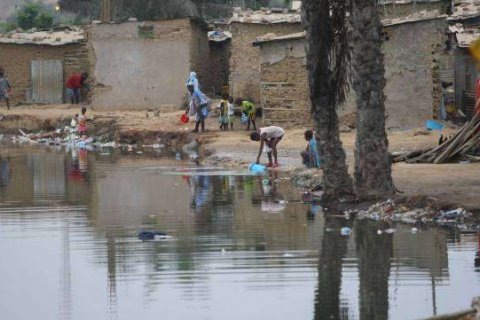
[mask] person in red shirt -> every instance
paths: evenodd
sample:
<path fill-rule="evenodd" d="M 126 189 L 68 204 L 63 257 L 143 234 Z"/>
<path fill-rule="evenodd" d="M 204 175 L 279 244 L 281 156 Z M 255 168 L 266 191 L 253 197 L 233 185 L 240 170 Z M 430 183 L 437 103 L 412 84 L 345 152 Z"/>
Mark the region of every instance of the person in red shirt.
<path fill-rule="evenodd" d="M 68 79 L 66 83 L 67 95 L 69 98 L 71 103 L 74 104 L 78 104 L 80 101 L 80 94 L 81 89 L 84 85 L 84 83 L 88 78 L 88 73 L 84 72 L 82 73 L 78 73 L 71 75 Z"/>

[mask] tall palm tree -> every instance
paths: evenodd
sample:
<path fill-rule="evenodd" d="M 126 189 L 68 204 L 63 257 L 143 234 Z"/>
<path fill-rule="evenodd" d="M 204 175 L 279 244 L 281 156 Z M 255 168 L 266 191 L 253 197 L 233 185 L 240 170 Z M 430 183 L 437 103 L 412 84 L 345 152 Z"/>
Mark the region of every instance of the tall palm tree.
<path fill-rule="evenodd" d="M 388 141 L 385 129 L 385 100 L 384 89 L 386 82 L 384 64 L 384 56 L 382 52 L 381 26 L 376 1 L 370 0 L 350 0 L 351 10 L 350 21 L 352 33 L 353 53 L 353 87 L 356 93 L 357 115 L 357 127 L 355 151 L 355 168 L 354 181 L 357 194 L 363 198 L 376 197 L 394 194 L 394 188 L 391 173 L 391 161 L 388 151 Z"/>
<path fill-rule="evenodd" d="M 333 199 L 338 196 L 352 193 L 352 180 L 348 173 L 348 168 L 346 164 L 346 156 L 340 138 L 337 110 L 337 106 L 345 100 L 347 89 L 347 81 L 349 58 L 349 50 L 347 39 L 346 4 L 344 0 L 303 0 L 302 5 L 302 20 L 307 33 L 307 62 L 312 113 L 315 123 L 317 137 L 320 141 L 318 148 L 321 155 L 324 176 L 323 181 L 326 199 Z"/>

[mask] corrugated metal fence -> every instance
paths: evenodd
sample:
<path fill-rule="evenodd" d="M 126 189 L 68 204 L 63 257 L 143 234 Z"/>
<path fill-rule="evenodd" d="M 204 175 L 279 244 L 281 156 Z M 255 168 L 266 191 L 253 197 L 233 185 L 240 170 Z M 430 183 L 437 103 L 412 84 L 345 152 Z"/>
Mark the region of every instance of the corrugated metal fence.
<path fill-rule="evenodd" d="M 33 60 L 31 63 L 31 101 L 35 103 L 40 103 L 59 104 L 63 103 L 63 65 L 61 61 L 57 60 Z"/>

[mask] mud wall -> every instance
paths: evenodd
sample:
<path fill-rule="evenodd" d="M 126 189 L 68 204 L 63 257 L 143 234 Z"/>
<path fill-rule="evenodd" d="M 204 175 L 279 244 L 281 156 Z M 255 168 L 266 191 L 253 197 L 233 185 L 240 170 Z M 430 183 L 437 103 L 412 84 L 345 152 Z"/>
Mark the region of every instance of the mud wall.
<path fill-rule="evenodd" d="M 89 39 L 93 47 L 95 58 L 94 76 L 98 85 L 93 96 L 93 106 L 100 109 L 143 109 L 159 107 L 163 110 L 174 110 L 183 104 L 185 96 L 185 82 L 189 72 L 191 59 L 190 54 L 192 31 L 190 19 L 165 20 L 164 21 L 139 23 L 135 22 L 119 24 L 106 24 L 92 25 L 89 29 Z"/>
<path fill-rule="evenodd" d="M 444 19 L 434 19 L 425 21 L 388 26 L 384 28 L 386 38 L 383 46 L 385 55 L 385 76 L 387 80 L 385 91 L 387 97 L 386 102 L 387 128 L 391 129 L 400 128 L 410 128 L 423 126 L 424 121 L 433 117 L 433 97 L 432 92 L 434 87 L 432 73 L 433 48 L 444 43 L 446 23 Z M 309 96 L 307 84 L 307 69 L 302 65 L 305 55 L 304 51 L 301 57 L 297 54 L 299 49 L 305 46 L 305 40 L 291 40 L 279 42 L 267 42 L 262 45 L 262 80 L 262 106 L 266 108 L 264 121 L 268 123 L 285 123 L 298 124 L 311 125 L 310 117 L 303 116 L 303 112 L 293 113 L 282 109 L 295 109 L 306 110 L 310 109 Z M 340 115 L 355 112 L 355 95 L 352 89 L 344 106 L 339 109 Z M 302 79 L 304 79 L 306 90 L 302 90 Z M 293 115 L 297 120 L 292 120 Z"/>
<path fill-rule="evenodd" d="M 210 58 L 210 48 L 208 38 L 208 29 L 200 23 L 193 20 L 192 19 L 191 24 L 190 60 L 190 70 L 196 72 L 200 83 L 201 89 L 207 95 L 211 96 L 214 91 L 215 83 L 220 76 L 216 69 L 212 68 L 212 62 Z"/>
<path fill-rule="evenodd" d="M 263 108 L 263 118 L 264 124 L 271 125 L 275 124 L 285 127 L 290 127 L 298 125 L 306 125 L 311 124 L 308 82 L 307 75 L 305 53 L 305 40 L 296 40 L 276 42 L 272 42 L 262 46 L 261 77 L 261 104 Z"/>
<path fill-rule="evenodd" d="M 445 32 L 447 26 L 444 18 L 391 26 L 384 28 L 387 38 L 383 45 L 385 58 L 387 84 L 385 90 L 387 97 L 386 104 L 387 118 L 387 127 L 394 128 L 405 128 L 423 126 L 424 121 L 433 117 L 433 97 L 432 93 L 434 86 L 432 73 L 433 59 L 433 52 L 438 45 L 443 45 L 446 39 Z"/>
<path fill-rule="evenodd" d="M 260 102 L 260 69 L 261 53 L 259 47 L 252 47 L 252 42 L 258 37 L 270 33 L 281 35 L 303 31 L 303 29 L 300 23 L 256 24 L 258 23 L 233 23 L 228 26 L 229 30 L 232 34 L 230 62 L 230 73 L 229 77 L 230 93 L 235 98 L 240 97 L 246 99 L 251 99 L 256 102 Z"/>
<path fill-rule="evenodd" d="M 27 100 L 27 93 L 31 87 L 31 60 L 59 60 L 63 62 L 64 72 L 64 80 L 72 73 L 84 71 L 88 71 L 90 67 L 88 53 L 88 51 L 85 44 L 73 44 L 61 46 L 51 46 L 28 44 L 0 44 L 0 64 L 4 69 L 12 87 L 10 99 L 13 105 Z"/>

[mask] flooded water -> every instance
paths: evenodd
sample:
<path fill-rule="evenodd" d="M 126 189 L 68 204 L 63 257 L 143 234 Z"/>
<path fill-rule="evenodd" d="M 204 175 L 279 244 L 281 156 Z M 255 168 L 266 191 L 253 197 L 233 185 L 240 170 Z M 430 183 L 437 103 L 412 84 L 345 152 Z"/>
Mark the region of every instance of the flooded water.
<path fill-rule="evenodd" d="M 0 151 L 0 319 L 322 319 L 413 319 L 467 308 L 473 296 L 480 295 L 480 272 L 473 266 L 479 239 L 474 235 L 458 235 L 445 230 L 425 229 L 413 235 L 409 226 L 397 226 L 397 233 L 377 235 L 378 225 L 328 218 L 313 204 L 302 204 L 297 193 L 282 176 L 265 178 L 250 176 L 243 172 L 230 172 L 209 168 L 199 169 L 166 157 L 154 160 L 87 152 L 58 152 L 41 148 L 14 148 L 3 146 Z M 137 238 L 140 231 L 163 232 L 170 237 L 155 241 L 142 241 Z M 348 237 L 340 236 L 340 227 L 352 227 L 352 234 Z"/>

